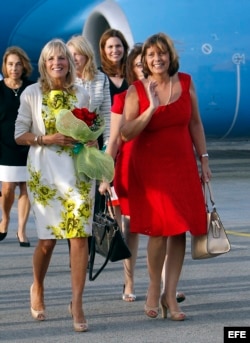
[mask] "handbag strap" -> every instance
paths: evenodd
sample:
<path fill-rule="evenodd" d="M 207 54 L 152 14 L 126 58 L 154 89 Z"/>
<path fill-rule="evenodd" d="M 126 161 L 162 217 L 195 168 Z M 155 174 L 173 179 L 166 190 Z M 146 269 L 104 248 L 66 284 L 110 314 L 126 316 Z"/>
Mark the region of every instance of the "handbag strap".
<path fill-rule="evenodd" d="M 115 219 L 115 215 L 114 208 L 113 208 L 111 196 L 109 192 L 107 191 L 104 193 L 105 197 L 105 213 L 108 213 L 109 212 L 108 209 L 109 208 L 114 219 Z"/>
<path fill-rule="evenodd" d="M 110 247 L 108 253 L 104 262 L 94 275 L 93 274 L 94 263 L 96 251 L 95 248 L 95 238 L 96 237 L 92 236 L 91 243 L 90 255 L 89 266 L 89 279 L 90 281 L 94 281 L 106 266 L 111 256 L 114 245 L 114 241 L 115 233 L 111 241 Z M 105 204 L 104 213 L 108 213 L 108 206 L 110 209 L 113 217 L 115 220 L 115 215 L 111 200 L 111 197 L 109 192 L 105 192 Z M 119 230 L 118 226 L 117 225 L 117 230 Z"/>
<path fill-rule="evenodd" d="M 212 187 L 210 182 L 205 182 L 207 183 L 203 183 L 204 193 L 205 200 L 207 209 L 209 208 L 208 201 L 207 202 L 208 196 L 207 192 L 208 194 L 209 192 L 209 197 L 213 210 L 216 210 L 215 202 L 213 194 Z"/>
<path fill-rule="evenodd" d="M 92 236 L 91 245 L 91 249 L 89 265 L 89 279 L 90 281 L 94 281 L 106 266 L 111 256 L 115 241 L 114 240 L 115 236 L 115 232 L 111 241 L 109 250 L 105 260 L 101 267 L 97 270 L 97 271 L 93 276 L 93 271 L 95 256 L 96 253 L 95 248 L 95 238 L 96 237 Z M 117 230 L 119 230 L 118 228 Z"/>

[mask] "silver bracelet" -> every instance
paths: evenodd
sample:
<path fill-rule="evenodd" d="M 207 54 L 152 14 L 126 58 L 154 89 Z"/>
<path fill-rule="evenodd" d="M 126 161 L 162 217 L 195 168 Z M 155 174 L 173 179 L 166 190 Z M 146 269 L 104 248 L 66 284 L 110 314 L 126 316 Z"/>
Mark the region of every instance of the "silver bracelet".
<path fill-rule="evenodd" d="M 205 153 L 200 155 L 200 160 L 205 157 L 207 157 L 208 159 L 209 155 L 208 153 Z"/>

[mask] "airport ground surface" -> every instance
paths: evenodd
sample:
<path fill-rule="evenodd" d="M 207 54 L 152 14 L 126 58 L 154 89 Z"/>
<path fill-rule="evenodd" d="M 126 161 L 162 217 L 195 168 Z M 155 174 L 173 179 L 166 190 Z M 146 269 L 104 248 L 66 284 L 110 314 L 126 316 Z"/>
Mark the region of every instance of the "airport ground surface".
<path fill-rule="evenodd" d="M 81 342 L 92 343 L 140 343 L 223 343 L 223 328 L 237 326 L 250 327 L 250 321 L 250 169 L 250 145 L 249 141 L 233 142 L 222 142 L 208 141 L 208 151 L 210 155 L 210 165 L 213 172 L 212 187 L 218 211 L 226 229 L 231 243 L 231 251 L 225 255 L 201 261 L 191 260 L 190 238 L 187 234 L 187 245 L 185 261 L 179 287 L 186 295 L 186 300 L 181 306 L 188 318 L 183 322 L 159 319 L 150 319 L 145 316 L 143 309 L 148 281 L 146 266 L 146 238 L 141 236 L 135 279 L 135 291 L 137 298 L 134 303 L 127 303 L 121 300 L 123 281 L 122 262 L 110 263 L 99 277 L 93 282 L 87 281 L 84 296 L 85 311 L 90 330 L 85 333 L 74 333 L 72 326 L 72 320 L 68 314 L 67 309 L 71 294 L 67 243 L 58 241 L 46 279 L 46 288 L 45 297 L 48 319 L 44 322 L 36 322 L 31 318 L 29 308 L 29 288 L 32 281 L 32 254 L 37 240 L 32 215 L 29 220 L 27 230 L 32 246 L 28 248 L 20 248 L 16 239 L 17 215 L 16 205 L 13 209 L 7 238 L 0 243 L 0 342 L 41 343 L 53 342 L 68 343 Z M 102 263 L 102 258 L 97 255 L 97 264 Z"/>

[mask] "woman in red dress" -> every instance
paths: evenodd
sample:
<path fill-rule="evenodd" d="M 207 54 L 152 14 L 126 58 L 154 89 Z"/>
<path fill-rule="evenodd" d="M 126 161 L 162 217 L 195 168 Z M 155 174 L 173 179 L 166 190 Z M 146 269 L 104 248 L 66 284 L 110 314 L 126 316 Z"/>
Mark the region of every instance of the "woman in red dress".
<path fill-rule="evenodd" d="M 188 74 L 178 72 L 179 66 L 178 56 L 172 41 L 167 35 L 160 33 L 148 38 L 143 46 L 142 55 L 143 71 L 147 77 L 129 87 L 126 98 L 124 112 L 125 122 L 121 130 L 123 139 L 127 141 L 133 139 L 129 168 L 129 185 L 128 192 L 130 215 L 130 228 L 131 232 L 149 236 L 147 252 L 148 256 L 148 269 L 150 280 L 145 307 L 145 312 L 149 317 L 154 318 L 158 316 L 159 308 L 159 298 L 163 317 L 166 318 L 168 309 L 172 320 L 184 320 L 186 316 L 179 308 L 176 298 L 176 290 L 183 263 L 185 252 L 185 234 L 188 230 L 193 235 L 205 234 L 206 230 L 206 212 L 199 173 L 194 148 L 201 161 L 201 169 L 203 181 L 207 182 L 211 177 L 206 150 L 206 144 L 204 132 L 198 108 L 197 98 L 191 78 Z M 168 254 L 163 292 L 160 299 L 161 287 L 161 273 L 168 249 Z"/>
<path fill-rule="evenodd" d="M 132 255 L 130 258 L 123 261 L 124 267 L 124 282 L 122 299 L 127 302 L 132 302 L 136 300 L 136 296 L 134 293 L 134 274 L 137 256 L 139 239 L 139 235 L 135 233 L 130 233 L 130 217 L 128 197 L 128 169 L 130 157 L 130 153 L 133 141 L 125 142 L 121 140 L 120 130 L 122 123 L 122 117 L 126 95 L 126 91 L 115 95 L 111 111 L 111 117 L 110 136 L 106 151 L 106 152 L 112 156 L 115 161 L 115 177 L 113 182 L 115 190 L 118 196 L 122 217 L 121 224 L 123 233 Z M 141 61 L 142 43 L 136 43 L 128 55 L 126 66 L 126 78 L 130 84 L 139 79 L 144 78 Z M 101 182 L 100 189 L 102 193 L 110 189 L 109 183 Z M 181 302 L 185 300 L 185 294 L 177 291 L 176 296 L 178 302 Z"/>
<path fill-rule="evenodd" d="M 120 130 L 125 99 L 126 91 L 114 95 L 113 104 L 111 110 L 111 115 L 110 136 L 106 151 L 106 153 L 110 154 L 115 161 L 115 177 L 113 182 L 115 191 L 117 193 L 122 216 L 121 217 L 121 228 L 132 255 L 130 258 L 123 261 L 124 267 L 124 282 L 122 298 L 124 301 L 131 302 L 135 300 L 136 296 L 134 293 L 134 272 L 138 250 L 139 234 L 130 234 L 130 223 L 128 199 L 128 166 L 132 140 L 126 143 L 121 141 Z M 142 70 L 141 56 L 142 44 L 136 44 L 131 50 L 128 56 L 126 66 L 126 78 L 130 85 L 136 80 L 144 77 Z M 100 192 L 102 193 L 109 189 L 109 184 L 103 182 L 100 186 Z"/>

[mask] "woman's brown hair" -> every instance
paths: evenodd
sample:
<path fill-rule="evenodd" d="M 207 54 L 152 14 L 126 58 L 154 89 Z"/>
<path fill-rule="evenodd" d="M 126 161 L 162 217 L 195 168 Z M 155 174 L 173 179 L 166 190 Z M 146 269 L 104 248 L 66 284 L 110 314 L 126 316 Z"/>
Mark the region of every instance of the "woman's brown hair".
<path fill-rule="evenodd" d="M 25 51 L 21 48 L 17 46 L 10 46 L 12 47 L 8 47 L 5 52 L 3 57 L 2 68 L 2 72 L 4 77 L 8 77 L 7 69 L 6 66 L 6 62 L 9 55 L 15 55 L 19 57 L 21 61 L 23 68 L 23 72 L 21 78 L 21 79 L 28 78 L 31 74 L 33 69 L 29 58 Z"/>
<path fill-rule="evenodd" d="M 136 79 L 137 81 L 137 77 L 134 71 L 134 62 L 138 55 L 140 55 L 142 51 L 142 48 L 143 44 L 141 43 L 136 43 L 131 50 L 128 55 L 126 65 L 126 79 L 128 83 L 128 84 L 132 84 Z"/>
<path fill-rule="evenodd" d="M 100 52 L 101 66 L 104 73 L 109 76 L 114 76 L 118 74 L 118 72 L 121 77 L 125 77 L 126 73 L 126 63 L 129 46 L 124 36 L 119 30 L 113 29 L 109 29 L 103 33 L 100 39 L 99 46 Z M 117 70 L 117 66 L 111 63 L 109 59 L 107 57 L 105 51 L 105 45 L 107 40 L 112 37 L 116 37 L 120 39 L 122 43 L 124 49 L 124 53 L 122 58 L 120 62 L 119 70 Z"/>
<path fill-rule="evenodd" d="M 159 33 L 151 36 L 144 42 L 142 50 L 142 57 L 143 71 L 145 75 L 146 76 L 151 75 L 151 73 L 145 60 L 147 51 L 150 47 L 155 46 L 161 51 L 164 52 L 169 52 L 170 59 L 170 63 L 168 71 L 169 76 L 172 76 L 178 71 L 179 67 L 179 58 L 173 42 L 170 37 L 163 33 Z"/>

